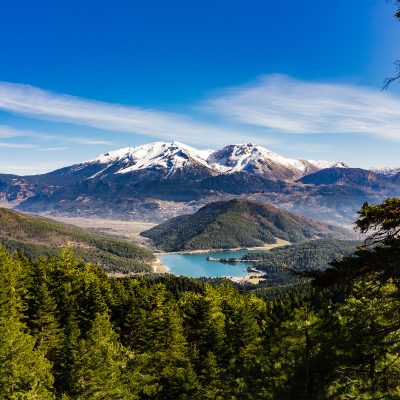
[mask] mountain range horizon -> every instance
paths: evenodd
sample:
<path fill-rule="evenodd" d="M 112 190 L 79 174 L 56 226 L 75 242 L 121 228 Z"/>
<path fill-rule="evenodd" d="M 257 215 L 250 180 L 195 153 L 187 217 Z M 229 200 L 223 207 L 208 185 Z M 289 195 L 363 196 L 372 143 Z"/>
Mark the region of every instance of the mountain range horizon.
<path fill-rule="evenodd" d="M 232 169 L 218 163 L 219 160 L 215 158 L 218 153 L 222 153 L 227 151 L 242 150 L 246 148 L 255 150 L 264 155 L 268 155 L 276 160 L 291 165 L 297 164 L 300 169 L 306 167 L 307 163 L 312 167 L 316 167 L 316 170 L 336 167 L 341 168 L 358 168 L 368 170 L 387 175 L 394 175 L 400 172 L 400 167 L 374 166 L 367 168 L 360 167 L 338 160 L 321 159 L 293 158 L 287 157 L 270 150 L 264 146 L 253 142 L 232 143 L 215 149 L 210 148 L 202 149 L 189 145 L 177 140 L 171 141 L 157 141 L 131 146 L 125 146 L 117 149 L 104 152 L 85 160 L 74 163 L 70 163 L 66 166 L 80 165 L 96 161 L 103 162 L 109 159 L 127 156 L 130 152 L 133 156 L 136 151 L 152 147 L 178 147 L 189 151 L 198 156 L 199 159 L 208 163 L 208 167 L 214 169 L 218 172 L 236 172 L 240 169 L 238 164 L 237 169 Z M 65 167 L 61 167 L 38 174 L 23 174 L 7 173 L 7 175 L 25 176 L 49 174 Z"/>
<path fill-rule="evenodd" d="M 244 196 L 250 200 L 274 205 L 285 210 L 330 223 L 349 226 L 353 222 L 360 207 L 365 202 L 376 203 L 387 197 L 397 197 L 400 188 L 399 175 L 400 169 L 369 170 L 351 167 L 340 161 L 294 159 L 288 158 L 251 143 L 228 145 L 218 150 L 199 150 L 179 142 L 154 142 L 147 144 L 108 152 L 86 161 L 61 168 L 44 174 L 23 176 L 0 174 L 0 201 L 6 206 L 29 212 L 73 216 L 94 216 L 158 222 L 178 215 L 194 212 L 209 202 Z"/>

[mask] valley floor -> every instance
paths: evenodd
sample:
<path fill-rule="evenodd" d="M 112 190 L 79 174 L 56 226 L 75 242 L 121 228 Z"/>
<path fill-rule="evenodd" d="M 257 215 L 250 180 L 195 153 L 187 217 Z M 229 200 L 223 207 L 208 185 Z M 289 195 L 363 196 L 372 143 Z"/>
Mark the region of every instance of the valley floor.
<path fill-rule="evenodd" d="M 139 234 L 144 231 L 150 229 L 156 225 L 155 223 L 136 221 L 131 221 L 99 218 L 95 217 L 66 217 L 62 216 L 46 215 L 46 217 L 68 224 L 75 225 L 82 228 L 94 230 L 125 237 L 142 242 L 149 242 L 146 238 L 141 237 Z"/>
<path fill-rule="evenodd" d="M 147 239 L 141 236 L 140 233 L 151 228 L 157 224 L 140 221 L 130 221 L 107 219 L 92 217 L 88 218 L 82 217 L 67 217 L 50 215 L 49 217 L 60 222 L 77 226 L 83 228 L 107 233 L 128 238 L 139 242 L 147 247 L 151 247 L 151 242 Z M 191 250 L 172 252 L 155 251 L 156 256 L 172 254 L 200 254 L 218 251 L 238 251 L 242 250 L 255 251 L 259 250 L 263 251 L 282 246 L 288 245 L 291 243 L 281 239 L 277 239 L 277 243 L 254 247 L 244 247 L 225 249 L 211 249 Z M 254 271 L 243 277 L 228 277 L 234 282 L 246 284 L 250 283 L 255 284 L 259 283 L 262 278 L 263 273 Z M 171 273 L 168 267 L 164 265 L 161 259 L 158 256 L 152 264 L 153 272 L 158 274 Z M 117 277 L 119 273 L 111 273 L 110 276 Z M 134 275 L 143 275 L 143 273 L 135 273 Z"/>

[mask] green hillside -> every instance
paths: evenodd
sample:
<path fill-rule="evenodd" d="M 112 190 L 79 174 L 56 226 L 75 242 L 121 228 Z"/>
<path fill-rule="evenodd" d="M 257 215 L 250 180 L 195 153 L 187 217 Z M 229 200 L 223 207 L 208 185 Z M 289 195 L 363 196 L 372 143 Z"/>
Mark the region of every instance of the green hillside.
<path fill-rule="evenodd" d="M 326 239 L 315 240 L 272 249 L 267 252 L 256 252 L 249 253 L 242 258 L 245 259 L 254 259 L 261 260 L 253 264 L 255 268 L 269 272 L 272 270 L 286 269 L 299 270 L 309 270 L 311 269 L 322 270 L 326 269 L 331 261 L 340 259 L 344 256 L 348 256 L 354 253 L 356 249 L 363 242 L 350 240 Z"/>
<path fill-rule="evenodd" d="M 107 271 L 134 272 L 151 271 L 150 264 L 154 258 L 150 251 L 125 239 L 102 233 L 94 232 L 58 222 L 50 219 L 38 216 L 25 214 L 7 209 L 0 208 L 0 242 L 10 251 L 20 250 L 28 257 L 35 259 L 41 256 L 56 256 L 62 247 L 71 247 L 76 255 L 91 263 L 97 264 Z"/>
<path fill-rule="evenodd" d="M 336 227 L 313 221 L 305 217 L 297 216 L 268 205 L 236 199 L 229 201 L 210 203 L 193 214 L 176 217 L 142 233 L 143 236 L 150 238 L 159 249 L 166 251 L 174 251 L 204 249 L 217 249 L 258 246 L 275 243 L 280 239 L 294 243 L 316 238 L 331 237 L 345 237 L 347 232 Z"/>

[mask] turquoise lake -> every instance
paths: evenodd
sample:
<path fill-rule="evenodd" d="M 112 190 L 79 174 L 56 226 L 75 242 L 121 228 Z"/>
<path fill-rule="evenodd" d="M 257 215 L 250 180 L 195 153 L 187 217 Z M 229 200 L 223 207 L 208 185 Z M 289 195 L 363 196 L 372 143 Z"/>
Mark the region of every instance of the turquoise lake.
<path fill-rule="evenodd" d="M 243 251 L 231 251 L 213 252 L 194 254 L 174 254 L 160 255 L 159 257 L 164 265 L 168 267 L 171 273 L 188 277 L 192 277 L 196 278 L 201 277 L 241 277 L 247 275 L 247 267 L 251 265 L 251 262 L 243 263 L 229 264 L 207 261 L 207 257 L 220 258 L 239 258 L 250 252 L 245 250 Z"/>

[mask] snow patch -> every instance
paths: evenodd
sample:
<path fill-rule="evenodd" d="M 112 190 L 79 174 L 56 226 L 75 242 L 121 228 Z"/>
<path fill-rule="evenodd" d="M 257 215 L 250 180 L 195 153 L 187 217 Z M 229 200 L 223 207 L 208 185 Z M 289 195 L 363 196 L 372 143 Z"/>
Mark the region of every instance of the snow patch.
<path fill-rule="evenodd" d="M 334 168 L 348 168 L 349 166 L 343 162 L 339 161 L 319 160 L 306 160 L 315 166 L 319 169 Z"/>
<path fill-rule="evenodd" d="M 245 171 L 262 175 L 275 169 L 290 170 L 293 175 L 301 176 L 311 171 L 334 167 L 344 168 L 348 166 L 342 162 L 321 160 L 309 160 L 286 158 L 263 147 L 250 143 L 229 145 L 217 151 L 209 150 L 199 150 L 179 142 L 157 142 L 131 147 L 126 147 L 118 150 L 105 153 L 85 163 L 74 166 L 79 170 L 88 164 L 99 163 L 105 167 L 91 177 L 96 177 L 105 172 L 111 166 L 117 165 L 118 169 L 112 173 L 123 174 L 148 169 L 156 169 L 165 170 L 167 177 L 177 170 L 194 166 L 201 166 L 218 173 L 232 173 Z"/>

